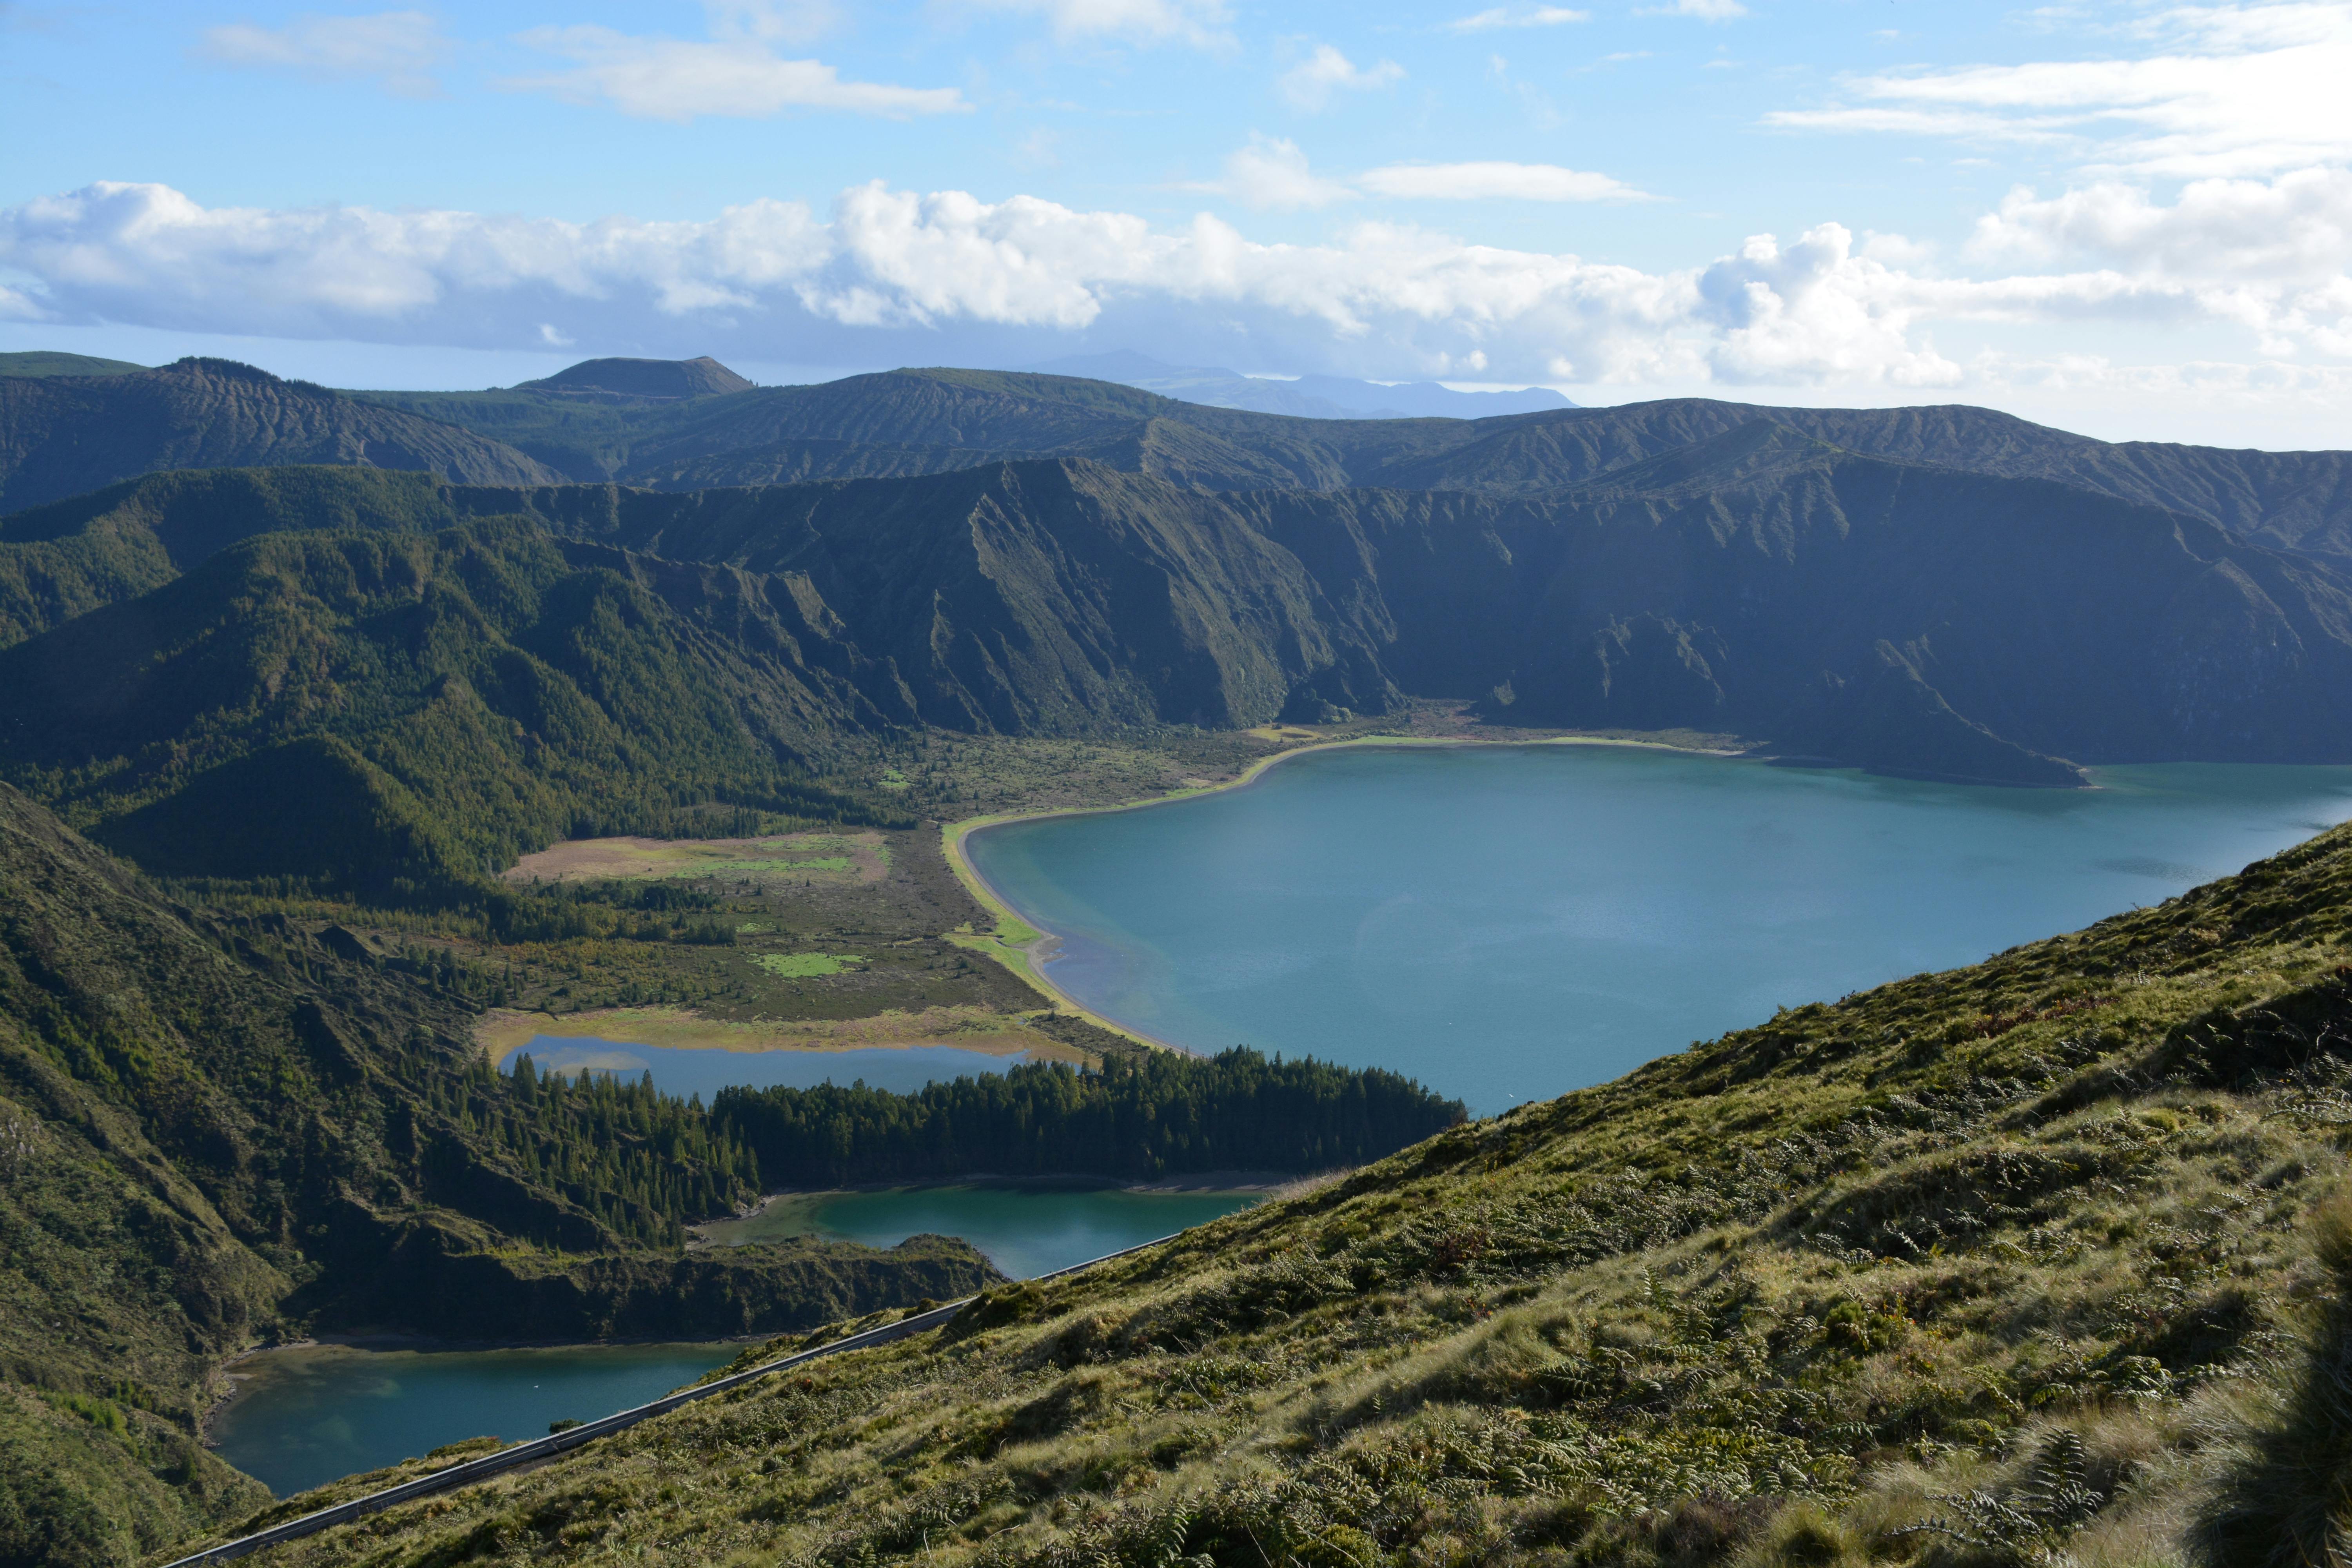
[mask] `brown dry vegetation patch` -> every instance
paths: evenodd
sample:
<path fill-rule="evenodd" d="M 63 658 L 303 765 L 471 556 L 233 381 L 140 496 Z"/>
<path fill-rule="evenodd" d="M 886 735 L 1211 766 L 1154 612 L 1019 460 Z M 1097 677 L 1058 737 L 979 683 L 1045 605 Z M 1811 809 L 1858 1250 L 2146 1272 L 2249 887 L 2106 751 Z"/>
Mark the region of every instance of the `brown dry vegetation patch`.
<path fill-rule="evenodd" d="M 503 875 L 508 881 L 520 884 L 607 879 L 716 879 L 731 884 L 759 887 L 820 882 L 846 885 L 879 883 L 889 871 L 889 857 L 881 832 L 806 832 L 757 838 L 660 839 L 630 837 L 565 841 L 524 858 Z"/>

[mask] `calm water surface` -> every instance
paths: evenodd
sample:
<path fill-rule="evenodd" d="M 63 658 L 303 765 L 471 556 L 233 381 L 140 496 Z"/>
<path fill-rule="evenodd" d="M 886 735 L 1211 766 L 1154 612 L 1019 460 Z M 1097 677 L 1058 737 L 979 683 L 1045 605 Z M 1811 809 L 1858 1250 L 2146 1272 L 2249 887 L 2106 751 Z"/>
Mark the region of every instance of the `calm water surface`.
<path fill-rule="evenodd" d="M 486 1435 L 512 1441 L 543 1435 L 555 1419 L 591 1419 L 639 1405 L 691 1382 L 740 1353 L 737 1345 L 691 1343 L 472 1352 L 380 1351 L 335 1346 L 295 1348 L 251 1358 L 236 1370 L 248 1379 L 213 1427 L 221 1458 L 264 1482 L 280 1497 L 353 1473 L 391 1465 L 449 1443 Z"/>
<path fill-rule="evenodd" d="M 2352 817 L 2352 769 L 2175 764 L 2096 770 L 2097 790 L 2063 792 L 1934 784 L 1627 747 L 1345 748 L 1286 761 L 1249 787 L 1147 810 L 1045 820 L 986 830 L 969 842 L 977 868 L 1026 918 L 1065 942 L 1047 973 L 1074 997 L 1130 1026 L 1199 1049 L 1240 1044 L 1405 1072 L 1486 1113 L 1614 1077 L 1648 1059 L 1797 1005 L 1987 954 L 2169 896 Z"/>
<path fill-rule="evenodd" d="M 1216 1218 L 1258 1201 L 1261 1194 L 1233 1192 L 1157 1193 L 1121 1190 L 961 1184 L 945 1186 L 786 1195 L 773 1199 L 752 1218 L 706 1226 L 703 1232 L 722 1246 L 809 1234 L 887 1247 L 919 1233 L 966 1238 L 1008 1276 L 1026 1279 L 1139 1245 Z"/>
<path fill-rule="evenodd" d="M 515 1057 L 528 1052 L 539 1071 L 619 1073 L 632 1080 L 649 1071 L 658 1090 L 681 1098 L 699 1093 L 707 1102 L 719 1089 L 730 1086 L 811 1088 L 827 1081 L 845 1086 L 861 1079 L 870 1088 L 910 1093 L 932 1082 L 1003 1071 L 1027 1058 L 1025 1051 L 1001 1055 L 949 1047 L 743 1052 L 660 1047 L 590 1037 L 539 1036 L 499 1058 L 499 1068 L 510 1071 Z"/>

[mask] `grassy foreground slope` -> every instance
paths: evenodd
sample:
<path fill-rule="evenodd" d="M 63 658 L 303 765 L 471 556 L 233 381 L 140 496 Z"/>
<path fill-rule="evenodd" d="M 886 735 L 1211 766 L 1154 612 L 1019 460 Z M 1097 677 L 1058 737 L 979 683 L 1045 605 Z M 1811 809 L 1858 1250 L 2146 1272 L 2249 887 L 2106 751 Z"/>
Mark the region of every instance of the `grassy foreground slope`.
<path fill-rule="evenodd" d="M 2321 1562 L 2342 1549 L 2347 1465 L 2345 1229 L 2315 1247 L 2312 1217 L 2342 1185 L 2352 1099 L 2346 925 L 2352 910 L 2352 830 L 2342 829 L 2177 900 L 1952 971 L 1789 1012 L 1599 1088 L 1456 1129 L 1317 1192 L 1233 1217 L 1134 1258 L 1055 1285 L 1001 1288 L 944 1331 L 830 1363 L 643 1426 L 537 1471 L 279 1549 L 286 1563 L 582 1562 L 1317 1564 Z"/>

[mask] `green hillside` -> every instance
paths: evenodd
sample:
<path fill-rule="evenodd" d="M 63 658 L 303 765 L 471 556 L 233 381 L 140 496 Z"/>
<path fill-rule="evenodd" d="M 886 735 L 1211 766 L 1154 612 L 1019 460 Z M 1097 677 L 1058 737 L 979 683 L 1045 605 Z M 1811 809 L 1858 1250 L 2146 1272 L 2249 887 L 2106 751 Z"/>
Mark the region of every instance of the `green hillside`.
<path fill-rule="evenodd" d="M 2352 830 L 2341 830 L 2174 900 L 1959 969 L 1792 1011 L 1599 1087 L 1457 1129 L 1308 1194 L 1233 1216 L 1140 1255 L 1046 1287 L 998 1288 L 949 1327 L 665 1417 L 524 1475 L 278 1549 L 289 1563 L 631 1560 L 808 1563 L 1607 1564 L 2233 1564 L 2326 1562 L 2344 1550 L 2352 1245 L 2344 1186 L 2352 1010 Z"/>
<path fill-rule="evenodd" d="M 223 1355 L 310 1328 L 387 1328 L 477 1337 L 724 1334 L 798 1326 L 971 1288 L 992 1273 L 969 1247 L 931 1238 L 887 1252 L 810 1243 L 686 1255 L 679 1229 L 760 1191 L 751 1152 L 678 1102 L 607 1085 L 567 1089 L 498 1079 L 471 1043 L 472 1018 L 490 980 L 464 967 L 375 952 L 350 932 L 268 916 L 226 918 L 176 905 L 16 793 L 0 786 L 0 1562 L 128 1563 L 209 1521 L 262 1501 L 258 1489 L 199 1447 L 194 1431 Z"/>
<path fill-rule="evenodd" d="M 181 470 L 152 475 L 0 519 L 0 648 L 87 612 L 161 586 L 230 544 L 263 532 L 339 528 L 388 529 L 444 526 L 457 520 L 435 476 L 370 468 L 284 467 Z"/>
<path fill-rule="evenodd" d="M 111 376 L 146 370 L 147 366 L 121 361 L 52 351 L 18 351 L 0 353 L 0 377 L 39 378 L 56 376 Z"/>
<path fill-rule="evenodd" d="M 286 381 L 233 362 L 187 358 L 166 367 L 101 377 L 0 378 L 0 513 L 67 499 L 159 469 L 344 463 L 426 472 L 461 482 L 529 484 L 552 479 L 555 473 L 515 450 L 457 426 L 390 410 L 304 383 Z"/>
<path fill-rule="evenodd" d="M 854 685 L 807 656 L 823 637 L 787 595 L 740 574 L 646 563 L 605 547 L 557 542 L 518 521 L 483 520 L 444 531 L 271 533 L 231 546 L 155 593 L 83 616 L 0 655 L 0 773 L 152 868 L 177 876 L 294 877 L 376 903 L 439 899 L 560 837 L 696 831 L 699 816 L 730 831 L 752 819 L 875 821 L 874 809 L 805 784 L 805 762 L 831 727 L 866 717 Z"/>

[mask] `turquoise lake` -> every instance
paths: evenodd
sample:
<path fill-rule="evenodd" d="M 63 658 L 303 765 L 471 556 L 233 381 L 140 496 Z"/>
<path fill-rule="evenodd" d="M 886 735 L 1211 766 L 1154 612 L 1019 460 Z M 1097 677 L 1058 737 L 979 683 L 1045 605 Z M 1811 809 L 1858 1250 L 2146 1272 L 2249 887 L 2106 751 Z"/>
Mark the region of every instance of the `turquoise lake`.
<path fill-rule="evenodd" d="M 1150 1035 L 1202 1051 L 1239 1045 L 1406 1073 L 1486 1114 L 1616 1077 L 1646 1060 L 1799 1005 L 1986 955 L 2169 896 L 2352 818 L 2352 768 L 2181 764 L 2098 769 L 2095 790 L 2050 791 L 1929 784 L 1629 746 L 1348 747 L 1286 760 L 1246 787 L 1144 809 L 1014 823 L 967 840 L 974 868 L 1028 921 L 1062 940 L 1046 973 L 1082 1004 Z"/>
<path fill-rule="evenodd" d="M 919 1233 L 955 1236 L 971 1242 L 1005 1273 L 1015 1278 L 1035 1277 L 1164 1237 L 1247 1206 L 1263 1194 L 1228 1192 L 1157 1192 L 972 1184 L 935 1187 L 791 1194 L 772 1199 L 756 1216 L 702 1226 L 710 1240 L 727 1246 L 807 1234 L 887 1247 Z"/>
<path fill-rule="evenodd" d="M 459 1352 L 373 1350 L 337 1346 L 304 1347 L 269 1352 L 239 1364 L 240 1393 L 214 1420 L 212 1433 L 221 1457 L 284 1496 L 356 1472 L 392 1465 L 449 1443 L 487 1435 L 511 1441 L 545 1435 L 555 1419 L 590 1419 L 648 1402 L 734 1359 L 738 1345 L 691 1343 Z"/>

